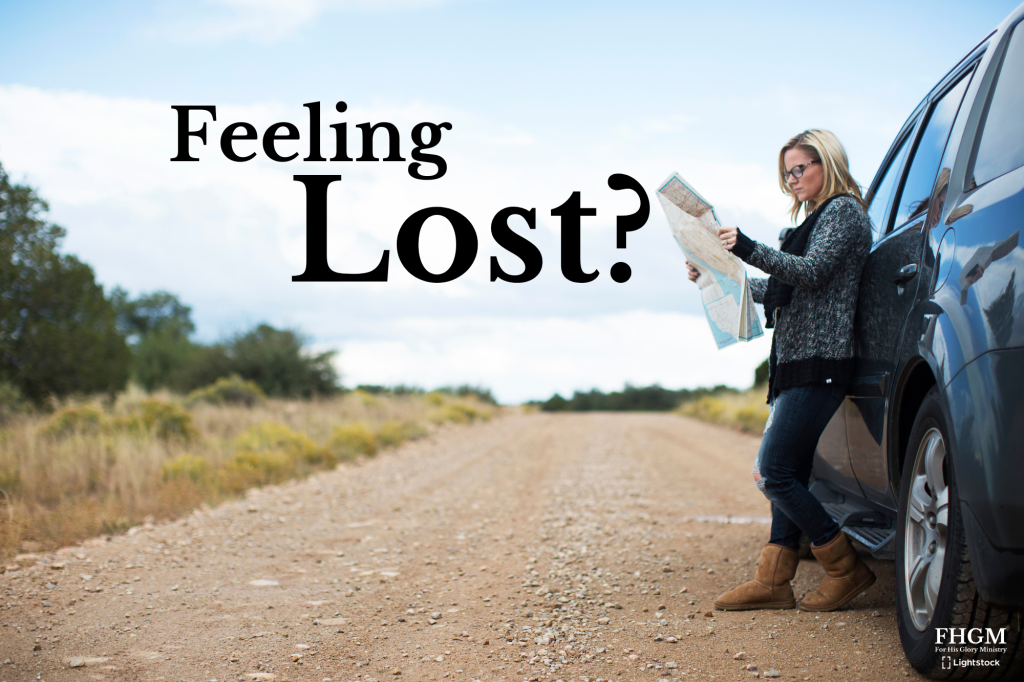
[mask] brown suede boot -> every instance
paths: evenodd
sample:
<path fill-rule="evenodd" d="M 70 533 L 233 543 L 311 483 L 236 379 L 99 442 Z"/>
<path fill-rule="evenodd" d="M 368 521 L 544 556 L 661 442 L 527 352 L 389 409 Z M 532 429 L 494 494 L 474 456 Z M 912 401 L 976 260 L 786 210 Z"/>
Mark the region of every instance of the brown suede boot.
<path fill-rule="evenodd" d="M 796 605 L 790 581 L 794 577 L 799 560 L 797 550 L 769 543 L 762 550 L 754 580 L 746 583 L 718 597 L 714 604 L 717 609 L 724 610 L 779 609 L 789 609 Z"/>
<path fill-rule="evenodd" d="M 822 612 L 835 610 L 846 604 L 874 584 L 876 577 L 869 567 L 860 560 L 845 533 L 841 531 L 834 539 L 819 547 L 812 546 L 811 550 L 824 569 L 826 574 L 816 591 L 808 595 L 801 601 L 799 608 L 804 611 Z"/>

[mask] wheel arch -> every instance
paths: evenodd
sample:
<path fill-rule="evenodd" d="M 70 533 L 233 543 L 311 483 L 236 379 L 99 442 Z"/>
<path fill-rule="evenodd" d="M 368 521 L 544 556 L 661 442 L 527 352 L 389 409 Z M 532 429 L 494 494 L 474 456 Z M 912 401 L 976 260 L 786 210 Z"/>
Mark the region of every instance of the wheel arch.
<path fill-rule="evenodd" d="M 889 462 L 890 482 L 894 491 L 899 490 L 905 460 L 907 456 L 907 448 L 914 422 L 920 407 L 928 391 L 937 384 L 934 371 L 923 358 L 918 357 L 906 363 L 893 392 L 893 408 L 890 423 L 892 427 L 889 434 Z"/>

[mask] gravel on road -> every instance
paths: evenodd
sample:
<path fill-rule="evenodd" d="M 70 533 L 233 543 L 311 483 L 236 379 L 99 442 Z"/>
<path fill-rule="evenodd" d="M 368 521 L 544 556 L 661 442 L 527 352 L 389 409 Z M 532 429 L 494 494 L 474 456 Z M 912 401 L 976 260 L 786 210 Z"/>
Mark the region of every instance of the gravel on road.
<path fill-rule="evenodd" d="M 811 615 L 797 610 L 726 612 L 713 610 L 715 596 L 753 577 L 758 555 L 768 536 L 768 505 L 748 474 L 759 439 L 668 413 L 510 414 L 483 425 L 449 428 L 371 460 L 276 487 L 250 491 L 245 498 L 168 523 L 136 527 L 123 536 L 99 538 L 50 554 L 22 555 L 0 577 L 0 682 L 81 680 L 381 682 L 387 680 L 584 682 L 724 679 L 874 680 L 921 679 L 902 656 L 896 627 L 892 563 L 867 559 L 880 581 L 840 612 Z M 797 598 L 814 589 L 824 572 L 813 560 L 802 560 L 794 585 Z"/>

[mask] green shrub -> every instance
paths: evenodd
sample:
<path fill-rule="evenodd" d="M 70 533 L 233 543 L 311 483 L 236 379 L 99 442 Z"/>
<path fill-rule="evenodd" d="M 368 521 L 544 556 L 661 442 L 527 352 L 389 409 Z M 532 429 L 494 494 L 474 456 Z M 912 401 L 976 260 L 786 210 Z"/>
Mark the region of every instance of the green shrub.
<path fill-rule="evenodd" d="M 199 486 L 207 481 L 211 473 L 209 461 L 186 453 L 164 463 L 161 468 L 161 473 L 163 481 L 172 481 L 178 479 L 188 479 Z"/>
<path fill-rule="evenodd" d="M 430 418 L 433 423 L 438 424 L 446 422 L 450 422 L 458 424 L 467 424 L 479 419 L 485 421 L 491 418 L 492 414 L 489 410 L 481 409 L 465 403 L 459 402 L 454 402 L 443 406 L 432 414 Z"/>
<path fill-rule="evenodd" d="M 64 437 L 76 434 L 85 434 L 92 435 L 97 434 L 109 427 L 111 421 L 102 410 L 92 405 L 82 405 L 63 408 L 54 413 L 42 429 L 44 435 L 52 437 Z"/>
<path fill-rule="evenodd" d="M 9 466 L 0 466 L 0 496 L 9 495 L 18 488 L 21 482 L 20 473 L 14 465 Z M 0 502 L 9 503 L 9 499 L 4 496 Z"/>
<path fill-rule="evenodd" d="M 132 527 L 133 523 L 129 517 L 125 516 L 119 516 L 114 518 L 106 518 L 102 519 L 102 532 L 107 535 L 115 535 L 124 533 Z"/>
<path fill-rule="evenodd" d="M 352 395 L 358 399 L 363 406 L 370 407 L 378 407 L 380 404 L 380 400 L 374 395 L 362 389 L 357 389 L 352 391 Z"/>
<path fill-rule="evenodd" d="M 767 383 L 769 376 L 769 359 L 765 359 L 755 370 L 754 381 L 754 387 Z"/>
<path fill-rule="evenodd" d="M 464 398 L 471 397 L 481 402 L 493 405 L 498 405 L 490 389 L 482 386 L 473 386 L 466 384 L 457 386 L 446 386 L 435 389 L 434 392 L 457 398 Z"/>
<path fill-rule="evenodd" d="M 263 391 L 255 382 L 244 380 L 235 374 L 229 377 L 221 377 L 211 384 L 195 390 L 188 394 L 185 403 L 190 406 L 199 403 L 207 403 L 217 405 L 231 404 L 252 407 L 264 401 L 266 396 Z"/>
<path fill-rule="evenodd" d="M 767 406 L 750 406 L 740 408 L 736 414 L 736 420 L 740 426 L 742 431 L 755 434 L 762 433 L 769 414 L 769 410 Z"/>
<path fill-rule="evenodd" d="M 27 408 L 27 404 L 23 397 L 19 388 L 13 384 L 5 381 L 0 381 L 0 425 L 4 424 L 6 421 L 16 414 L 23 411 Z"/>
<path fill-rule="evenodd" d="M 390 420 L 383 423 L 377 430 L 375 434 L 376 440 L 379 447 L 384 448 L 396 446 L 408 440 L 414 440 L 423 436 L 427 433 L 425 428 L 421 425 L 414 421 L 406 421 Z"/>
<path fill-rule="evenodd" d="M 336 351 L 313 353 L 308 347 L 310 340 L 297 330 L 279 330 L 265 324 L 260 324 L 250 331 L 236 336 L 228 340 L 225 345 L 234 372 L 257 383 L 267 395 L 278 397 L 300 397 L 329 396 L 338 393 L 338 374 L 333 362 Z"/>
<path fill-rule="evenodd" d="M 362 423 L 358 422 L 339 426 L 335 428 L 328 447 L 333 454 L 340 460 L 352 459 L 360 455 L 373 456 L 377 451 L 377 442 L 373 432 Z"/>
<path fill-rule="evenodd" d="M 235 438 L 235 448 L 240 451 L 249 451 L 262 453 L 273 452 L 282 452 L 295 462 L 302 462 L 314 465 L 332 466 L 337 463 L 331 452 L 325 448 L 319 447 L 308 436 L 294 431 L 286 425 L 274 422 L 263 422 Z"/>
<path fill-rule="evenodd" d="M 179 405 L 155 399 L 146 399 L 140 404 L 139 411 L 126 417 L 119 418 L 116 422 L 117 427 L 130 432 L 141 433 L 150 432 L 164 440 L 179 440 L 187 442 L 197 441 L 200 435 L 198 428 L 194 424 L 191 414 Z"/>
<path fill-rule="evenodd" d="M 681 411 L 685 414 L 704 421 L 715 422 L 719 422 L 722 418 L 726 410 L 726 406 L 724 402 L 714 397 L 706 396 L 692 402 L 686 403 L 681 407 Z"/>
<path fill-rule="evenodd" d="M 221 490 L 231 493 L 239 493 L 249 488 L 279 483 L 291 478 L 297 473 L 293 460 L 287 455 L 281 452 L 261 452 L 243 451 L 236 454 L 233 459 L 221 466 L 217 473 L 217 485 Z"/>

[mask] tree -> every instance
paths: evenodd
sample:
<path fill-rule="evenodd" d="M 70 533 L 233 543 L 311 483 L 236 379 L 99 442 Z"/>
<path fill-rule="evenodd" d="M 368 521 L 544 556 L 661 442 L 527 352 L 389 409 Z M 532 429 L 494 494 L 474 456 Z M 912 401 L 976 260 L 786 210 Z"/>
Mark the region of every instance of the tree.
<path fill-rule="evenodd" d="M 49 209 L 32 188 L 11 183 L 7 174 L 0 165 L 0 380 L 16 386 L 25 397 L 40 405 L 51 395 L 63 396 L 74 393 L 113 392 L 123 387 L 127 379 L 130 355 L 123 336 L 118 331 L 114 309 L 95 278 L 92 268 L 71 255 L 61 255 L 57 251 L 65 234 L 63 229 L 44 220 L 42 216 Z"/>
<path fill-rule="evenodd" d="M 183 383 L 183 375 L 201 354 L 200 349 L 188 339 L 196 328 L 191 318 L 191 308 L 180 301 L 177 296 L 166 291 L 159 291 L 141 295 L 133 301 L 124 289 L 116 287 L 111 294 L 111 300 L 117 315 L 117 327 L 130 343 L 133 355 L 131 374 L 134 380 L 149 391 L 164 387 L 176 388 Z"/>
<path fill-rule="evenodd" d="M 193 344 L 187 361 L 180 370 L 171 376 L 167 386 L 178 392 L 185 393 L 210 385 L 218 379 L 237 373 L 225 345 L 221 343 L 208 345 Z"/>
<path fill-rule="evenodd" d="M 338 391 L 338 376 L 333 364 L 334 351 L 312 354 L 305 351 L 306 340 L 300 333 L 289 330 L 279 330 L 269 325 L 261 324 L 251 331 L 235 337 L 226 344 L 226 352 L 233 372 L 258 384 L 268 396 L 289 397 L 312 397 L 318 395 L 330 395 Z"/>
<path fill-rule="evenodd" d="M 306 340 L 298 331 L 276 329 L 265 324 L 212 345 L 193 343 L 189 338 L 195 329 L 191 316 L 191 308 L 167 291 L 157 291 L 132 299 L 124 289 L 116 288 L 111 297 L 119 330 L 130 341 L 133 357 L 131 371 L 134 380 L 147 390 L 167 388 L 184 393 L 209 385 L 221 378 L 235 375 L 256 382 L 267 395 L 281 397 L 308 397 L 334 394 L 338 389 L 338 376 L 332 362 L 335 352 L 312 354 L 305 350 Z"/>
<path fill-rule="evenodd" d="M 766 359 L 755 369 L 754 384 L 756 386 L 766 383 L 769 377 L 769 359 Z"/>
<path fill-rule="evenodd" d="M 128 292 L 117 286 L 111 293 L 111 300 L 117 315 L 118 327 L 130 343 L 136 343 L 149 334 L 159 334 L 174 339 L 188 338 L 196 329 L 191 317 L 191 307 L 185 305 L 173 294 L 163 290 L 141 295 L 134 300 L 129 299 Z"/>

